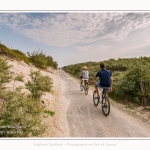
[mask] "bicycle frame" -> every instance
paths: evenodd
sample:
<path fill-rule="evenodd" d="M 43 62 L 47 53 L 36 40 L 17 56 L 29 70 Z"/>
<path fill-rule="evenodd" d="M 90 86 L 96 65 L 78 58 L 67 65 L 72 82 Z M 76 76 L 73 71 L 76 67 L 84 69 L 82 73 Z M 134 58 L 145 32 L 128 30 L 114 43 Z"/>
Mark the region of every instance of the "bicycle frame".
<path fill-rule="evenodd" d="M 89 82 L 87 80 L 83 80 L 83 87 L 80 82 L 80 88 L 82 92 L 84 88 L 85 94 L 86 96 L 88 93 L 88 87 L 86 83 L 87 82 Z"/>
<path fill-rule="evenodd" d="M 104 89 L 102 88 L 98 88 L 99 96 L 100 94 L 99 98 L 96 98 L 99 100 L 93 104 L 96 106 L 100 103 L 100 98 L 101 100 L 102 102 L 102 100 L 105 96 L 104 93 Z M 97 91 L 95 89 L 94 93 L 97 95 Z M 94 96 L 96 97 L 98 96 Z"/>

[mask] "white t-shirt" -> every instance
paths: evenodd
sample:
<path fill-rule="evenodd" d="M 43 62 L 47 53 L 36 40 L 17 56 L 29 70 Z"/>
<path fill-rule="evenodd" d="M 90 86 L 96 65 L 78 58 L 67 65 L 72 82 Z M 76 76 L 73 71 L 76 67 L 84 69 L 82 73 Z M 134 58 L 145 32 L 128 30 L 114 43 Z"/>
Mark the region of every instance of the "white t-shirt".
<path fill-rule="evenodd" d="M 89 74 L 88 70 L 82 70 L 81 75 L 82 77 L 83 75 L 83 79 L 89 79 Z"/>

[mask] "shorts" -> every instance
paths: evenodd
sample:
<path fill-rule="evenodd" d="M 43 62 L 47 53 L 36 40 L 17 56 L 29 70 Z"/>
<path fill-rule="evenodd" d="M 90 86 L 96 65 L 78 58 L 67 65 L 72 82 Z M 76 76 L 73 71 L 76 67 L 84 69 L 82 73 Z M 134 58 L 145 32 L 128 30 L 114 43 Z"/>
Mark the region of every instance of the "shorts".
<path fill-rule="evenodd" d="M 82 80 L 84 80 L 88 81 L 88 79 L 82 78 Z"/>
<path fill-rule="evenodd" d="M 81 80 L 83 81 L 87 81 L 87 83 L 89 79 L 82 78 Z"/>
<path fill-rule="evenodd" d="M 108 93 L 109 92 L 109 88 L 111 87 L 104 87 L 100 86 L 100 82 L 96 82 L 96 86 L 99 88 L 103 89 L 104 91 L 104 93 Z"/>

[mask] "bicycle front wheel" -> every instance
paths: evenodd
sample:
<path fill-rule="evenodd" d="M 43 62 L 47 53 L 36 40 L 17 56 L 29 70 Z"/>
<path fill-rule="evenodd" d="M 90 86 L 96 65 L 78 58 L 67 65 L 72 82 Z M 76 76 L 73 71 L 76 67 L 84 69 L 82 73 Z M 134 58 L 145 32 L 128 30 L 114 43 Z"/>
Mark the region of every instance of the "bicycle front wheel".
<path fill-rule="evenodd" d="M 108 98 L 106 97 L 104 97 L 102 101 L 102 110 L 104 115 L 107 116 L 109 115 L 110 111 L 110 103 Z"/>
<path fill-rule="evenodd" d="M 99 98 L 97 98 L 97 94 L 96 89 L 93 93 L 93 101 L 95 106 L 97 106 L 99 103 Z"/>

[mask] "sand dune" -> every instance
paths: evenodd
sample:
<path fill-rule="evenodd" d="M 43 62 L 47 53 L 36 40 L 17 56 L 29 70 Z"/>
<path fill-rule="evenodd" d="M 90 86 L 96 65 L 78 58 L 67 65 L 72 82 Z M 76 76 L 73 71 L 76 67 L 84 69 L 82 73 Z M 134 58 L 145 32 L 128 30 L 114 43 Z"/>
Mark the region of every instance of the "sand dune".
<path fill-rule="evenodd" d="M 48 123 L 49 129 L 48 127 L 48 132 L 44 134 L 44 137 L 69 137 L 69 130 L 67 121 L 66 116 L 66 112 L 68 104 L 68 102 L 63 95 L 62 90 L 64 87 L 65 89 L 63 82 L 59 76 L 59 71 L 52 68 L 48 68 L 47 71 L 40 70 L 41 74 L 43 75 L 47 75 L 52 79 L 53 85 L 52 91 L 51 93 L 45 92 L 43 96 L 42 94 L 42 100 L 44 100 L 46 105 L 46 107 L 47 109 L 55 112 L 55 114 L 52 118 L 52 115 L 45 119 L 44 117 L 43 121 L 47 123 Z M 8 65 L 11 65 L 10 71 L 12 72 L 13 78 L 10 82 L 6 84 L 6 87 L 12 90 L 20 86 L 23 88 L 22 91 L 28 93 L 29 91 L 25 88 L 25 84 L 29 79 L 30 81 L 30 77 L 29 75 L 31 70 L 35 71 L 38 70 L 35 66 L 31 65 L 27 65 L 27 64 L 21 61 L 22 62 L 19 62 L 15 60 L 8 60 Z M 23 82 L 15 80 L 15 77 L 18 75 L 23 75 Z"/>

